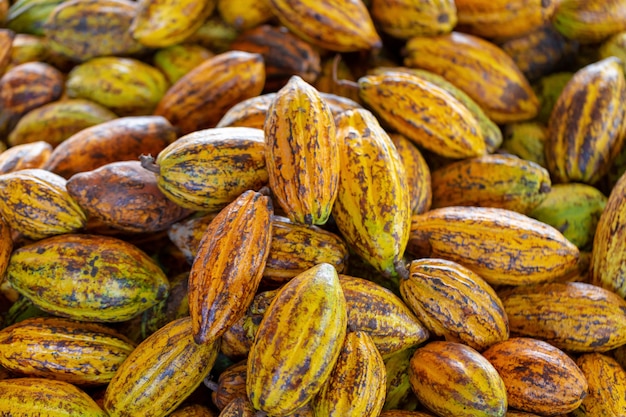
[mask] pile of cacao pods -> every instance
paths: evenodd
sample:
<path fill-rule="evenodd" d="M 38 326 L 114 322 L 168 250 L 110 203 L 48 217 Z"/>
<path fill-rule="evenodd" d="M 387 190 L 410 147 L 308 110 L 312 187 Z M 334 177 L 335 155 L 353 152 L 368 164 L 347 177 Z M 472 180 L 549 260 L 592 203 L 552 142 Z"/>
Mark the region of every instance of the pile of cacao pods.
<path fill-rule="evenodd" d="M 421 417 L 626 416 L 626 0 L 0 0 L 0 416 L 346 416 Z"/>

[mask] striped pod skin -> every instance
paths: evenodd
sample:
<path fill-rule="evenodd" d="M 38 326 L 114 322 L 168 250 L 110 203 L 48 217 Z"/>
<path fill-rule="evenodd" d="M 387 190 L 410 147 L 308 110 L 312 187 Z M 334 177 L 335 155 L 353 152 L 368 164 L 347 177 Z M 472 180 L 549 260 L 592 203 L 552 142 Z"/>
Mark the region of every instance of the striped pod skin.
<path fill-rule="evenodd" d="M 80 389 L 69 383 L 62 381 L 57 381 L 45 378 L 16 378 L 0 380 L 0 415 L 15 417 L 45 416 L 54 417 L 107 417 L 107 415 L 90 396 Z"/>
<path fill-rule="evenodd" d="M 486 146 L 487 152 L 491 153 L 498 149 L 502 143 L 503 137 L 500 129 L 484 112 L 477 103 L 464 92 L 453 84 L 449 82 L 443 77 L 433 72 L 417 68 L 399 67 L 376 67 L 369 72 L 372 74 L 380 74 L 386 72 L 406 72 L 417 76 L 443 89 L 463 104 L 474 116 L 480 127 Z"/>
<path fill-rule="evenodd" d="M 410 276 L 400 281 L 400 291 L 405 302 L 432 334 L 445 337 L 446 341 L 462 343 L 475 349 L 481 351 L 498 342 L 509 339 L 509 327 L 506 312 L 496 292 L 477 274 L 457 263 L 441 259 L 424 258 L 412 261 L 409 266 Z"/>
<path fill-rule="evenodd" d="M 587 353 L 579 356 L 576 360 L 576 364 L 582 372 L 588 384 L 588 394 L 583 400 L 582 404 L 571 413 L 575 417 L 608 416 L 617 416 L 626 415 L 626 372 L 615 359 L 608 355 L 597 353 Z"/>
<path fill-rule="evenodd" d="M 333 371 L 317 395 L 312 401 L 315 415 L 333 417 L 354 416 L 377 417 L 383 408 L 386 390 L 386 371 L 384 362 L 373 341 L 366 332 L 358 331 L 349 331 L 347 335 Z"/>
<path fill-rule="evenodd" d="M 433 36 L 450 32 L 457 23 L 457 10 L 454 0 L 431 0 L 416 2 L 408 0 L 401 1 L 385 0 L 372 0 L 371 5 L 372 18 L 382 31 L 396 38 L 407 39 L 413 36 Z"/>
<path fill-rule="evenodd" d="M 411 214 L 423 214 L 431 208 L 432 200 L 431 172 L 427 163 L 419 149 L 407 138 L 399 134 L 391 134 L 389 135 L 397 150 L 405 170 L 410 193 L 411 209 Z"/>
<path fill-rule="evenodd" d="M 49 378 L 79 385 L 96 385 L 105 384 L 109 382 L 121 364 L 134 349 L 136 345 L 124 336 L 103 325 L 92 323 L 87 323 L 52 317 L 26 319 L 0 331 L 0 365 L 18 374 L 33 377 Z"/>
<path fill-rule="evenodd" d="M 158 265 L 145 253 L 133 245 L 116 238 L 103 236 L 82 234 L 63 234 L 20 247 L 12 252 L 7 271 L 8 281 L 17 291 L 31 300 L 37 307 L 51 314 L 85 321 L 106 322 L 119 322 L 128 320 L 149 308 L 167 297 L 169 288 L 168 279 Z"/>
<path fill-rule="evenodd" d="M 451 206 L 432 210 L 424 214 L 412 216 L 411 235 L 406 251 L 419 258 L 424 257 L 441 258 L 456 262 L 472 270 L 491 285 L 524 285 L 551 281 L 561 276 L 574 266 L 579 256 L 579 249 L 571 243 L 557 230 L 552 227 L 524 215 L 509 210 L 493 208 Z"/>
<path fill-rule="evenodd" d="M 191 268 L 189 279 L 189 308 L 195 342 L 199 344 L 212 344 L 241 317 L 252 302 L 260 283 L 269 251 L 272 230 L 270 219 L 273 212 L 271 201 L 268 197 L 254 191 L 246 191 L 217 215 L 206 230 Z"/>
<path fill-rule="evenodd" d="M 626 301 L 618 295 L 608 290 L 584 282 L 545 283 L 502 290 L 499 295 L 509 320 L 511 333 L 544 340 L 561 349 L 571 352 L 604 352 L 626 344 Z"/>
<path fill-rule="evenodd" d="M 316 395 L 330 375 L 339 356 L 347 331 L 347 320 L 346 303 L 336 271 L 330 264 L 320 264 L 295 277 L 281 288 L 264 315 L 248 357 L 246 388 L 247 394 L 255 409 L 264 411 L 272 416 L 283 417 L 292 413 L 304 405 Z"/>
<path fill-rule="evenodd" d="M 75 232 L 83 228 L 87 221 L 87 215 L 79 205 L 69 194 L 66 187 L 67 181 L 62 177 L 41 168 L 34 168 L 21 170 L 0 175 L 0 213 L 11 229 L 22 234 L 28 238 L 35 240 L 56 235 Z"/>
<path fill-rule="evenodd" d="M 251 404 L 249 400 L 245 396 L 240 396 L 234 399 L 225 406 L 220 412 L 219 417 L 254 417 L 257 412 Z"/>
<path fill-rule="evenodd" d="M 611 164 L 623 146 L 626 132 L 625 127 L 626 109 L 622 105 L 626 100 L 626 84 L 621 61 L 615 57 L 610 57 L 587 66 L 578 71 L 566 85 L 554 106 L 548 124 L 548 138 L 545 145 L 546 161 L 550 172 L 555 182 L 580 182 L 595 184 L 609 169 Z"/>
<path fill-rule="evenodd" d="M 259 95 L 262 91 L 265 80 L 265 73 L 262 56 L 241 51 L 228 51 L 208 59 L 186 74 L 167 90 L 153 114 L 163 116 L 171 122 L 177 129 L 180 135 L 185 135 L 195 131 L 214 127 L 224 115 L 229 108 L 245 99 Z"/>
<path fill-rule="evenodd" d="M 332 213 L 338 228 L 345 240 L 354 252 L 386 277 L 391 277 L 396 274 L 395 265 L 401 259 L 407 244 L 410 227 L 410 199 L 407 182 L 406 172 L 396 148 L 373 114 L 366 110 L 359 109 L 343 112 L 337 119 L 337 137 L 342 144 L 340 148 L 341 156 L 341 169 L 338 195 L 332 209 Z"/>
<path fill-rule="evenodd" d="M 584 1 L 576 0 L 559 1 L 552 20 L 554 27 L 567 38 L 572 39 L 584 44 L 591 44 L 603 41 L 610 36 L 626 30 L 626 12 L 622 0 L 588 0 Z"/>
<path fill-rule="evenodd" d="M 265 142 L 262 130 L 242 127 L 206 129 L 191 133 L 180 138 L 161 151 L 156 158 L 158 187 L 168 198 L 180 206 L 193 210 L 208 212 L 218 212 L 244 192 L 251 189 L 257 190 L 268 183 L 268 175 L 265 159 Z"/>
<path fill-rule="evenodd" d="M 0 134 L 5 135 L 11 131 L 21 117 L 30 111 L 41 106 L 59 99 L 62 95 L 64 83 L 63 74 L 53 66 L 42 62 L 29 62 L 17 66 L 7 71 L 0 79 L 0 124 Z"/>
<path fill-rule="evenodd" d="M 544 200 L 551 189 L 551 181 L 549 171 L 537 164 L 514 156 L 493 154 L 451 163 L 432 172 L 433 208 L 452 206 L 470 206 L 502 208 L 518 212 L 522 214 L 527 214 Z"/>
<path fill-rule="evenodd" d="M 218 409 L 222 410 L 231 402 L 238 397 L 247 395 L 246 394 L 247 360 L 242 360 L 228 367 L 220 373 L 217 383 L 216 389 L 212 390 L 211 397 L 213 403 Z"/>
<path fill-rule="evenodd" d="M 472 98 L 495 123 L 501 124 L 532 119 L 538 112 L 539 102 L 529 83 L 510 57 L 501 49 L 492 43 L 477 37 L 459 32 L 453 32 L 447 35 L 432 37 L 413 37 L 406 44 L 406 54 L 404 65 L 434 72 L 459 88 Z"/>
<path fill-rule="evenodd" d="M 129 356 L 116 373 L 106 389 L 103 407 L 110 417 L 126 417 L 143 416 L 148 417 L 165 416 L 172 412 L 200 385 L 215 363 L 219 350 L 219 343 L 197 345 L 193 340 L 191 317 L 186 317 L 171 322 L 144 340 Z"/>
<path fill-rule="evenodd" d="M 348 327 L 354 331 L 362 331 L 368 333 L 381 355 L 386 358 L 395 353 L 423 343 L 428 339 L 429 335 L 428 331 L 402 300 L 386 288 L 365 279 L 340 274 L 339 278 L 346 302 L 348 318 Z"/>
<path fill-rule="evenodd" d="M 368 75 L 358 79 L 360 98 L 382 121 L 420 146 L 436 154 L 444 157 L 458 159 L 478 156 L 486 153 L 486 147 L 480 126 L 474 115 L 460 101 L 453 97 L 442 88 L 413 74 L 405 72 L 384 72 L 378 75 Z"/>
<path fill-rule="evenodd" d="M 364 2 L 353 0 L 348 1 L 330 0 L 319 1 L 303 0 L 269 0 L 268 2 L 273 13 L 283 25 L 299 37 L 312 44 L 323 49 L 338 52 L 349 52 L 379 48 L 382 44 Z"/>
<path fill-rule="evenodd" d="M 483 353 L 483 357 L 487 359 L 498 372 L 505 384 L 509 407 L 522 411 L 533 413 L 543 416 L 555 416 L 568 413 L 579 407 L 588 390 L 588 385 L 584 375 L 573 360 L 562 351 L 548 343 L 540 340 L 523 337 L 515 337 L 492 346 Z"/>
<path fill-rule="evenodd" d="M 440 417 L 504 417 L 507 409 L 507 394 L 504 382 L 494 367 L 482 356 L 475 350 L 461 343 L 440 341 L 433 341 L 416 350 L 410 361 L 409 377 L 413 389 L 421 404 Z"/>
<path fill-rule="evenodd" d="M 134 117 L 123 117 L 98 124 L 80 131 L 65 140 L 55 148 L 43 168 L 69 179 L 75 173 L 93 170 L 108 163 L 127 160 L 136 160 L 140 154 L 157 154 L 177 139 L 174 128 L 165 118 L 154 116 L 136 116 Z"/>
<path fill-rule="evenodd" d="M 626 204 L 624 204 L 624 196 L 626 192 L 626 175 L 622 175 L 613 188 L 598 221 L 593 242 L 589 277 L 592 284 L 602 287 L 616 293 L 626 299 L 626 251 L 625 240 L 626 226 Z"/>
<path fill-rule="evenodd" d="M 268 112 L 264 127 L 266 146 L 266 161 L 270 185 L 274 198 L 290 219 L 296 223 L 321 225 L 327 221 L 337 194 L 340 168 L 339 149 L 333 117 L 329 107 L 316 89 L 297 76 L 293 76 L 285 86 L 279 90 Z"/>

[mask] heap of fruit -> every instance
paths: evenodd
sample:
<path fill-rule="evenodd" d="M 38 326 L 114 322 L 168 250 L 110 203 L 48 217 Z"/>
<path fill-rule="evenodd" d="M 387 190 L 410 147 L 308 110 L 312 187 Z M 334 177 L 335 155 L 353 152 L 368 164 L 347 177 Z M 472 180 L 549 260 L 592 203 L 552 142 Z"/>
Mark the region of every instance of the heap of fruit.
<path fill-rule="evenodd" d="M 0 0 L 0 416 L 345 416 L 421 417 L 626 416 L 626 0 Z"/>

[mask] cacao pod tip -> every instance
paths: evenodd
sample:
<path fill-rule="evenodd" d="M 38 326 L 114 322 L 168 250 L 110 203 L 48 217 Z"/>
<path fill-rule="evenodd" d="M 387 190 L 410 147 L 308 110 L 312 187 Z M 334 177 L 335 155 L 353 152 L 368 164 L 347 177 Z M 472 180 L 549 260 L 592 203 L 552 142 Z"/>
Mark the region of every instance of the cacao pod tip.
<path fill-rule="evenodd" d="M 147 155 L 141 154 L 139 157 L 140 162 L 142 167 L 147 170 L 152 172 L 158 174 L 160 173 L 160 169 L 158 165 L 155 163 L 155 159 L 149 154 Z"/>
<path fill-rule="evenodd" d="M 404 261 L 400 260 L 397 260 L 394 262 L 394 266 L 397 272 L 401 279 L 408 279 L 410 275 L 409 271 Z"/>

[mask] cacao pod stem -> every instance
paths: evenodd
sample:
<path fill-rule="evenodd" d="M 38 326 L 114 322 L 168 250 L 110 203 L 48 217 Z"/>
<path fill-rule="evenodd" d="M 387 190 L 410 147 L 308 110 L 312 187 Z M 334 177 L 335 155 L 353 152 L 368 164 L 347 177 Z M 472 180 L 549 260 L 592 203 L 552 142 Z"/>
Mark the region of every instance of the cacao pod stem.
<path fill-rule="evenodd" d="M 150 155 L 146 155 L 142 154 L 139 157 L 140 162 L 142 167 L 147 170 L 157 174 L 160 174 L 160 170 L 159 165 L 155 164 L 155 159 Z"/>
<path fill-rule="evenodd" d="M 341 54 L 336 54 L 333 60 L 332 71 L 332 80 L 336 85 L 345 87 L 352 88 L 358 91 L 359 87 L 358 83 L 348 80 L 343 79 L 341 80 L 337 79 L 337 70 L 339 63 L 341 60 Z"/>
<path fill-rule="evenodd" d="M 397 272 L 401 279 L 408 279 L 410 275 L 409 271 L 405 263 L 401 260 L 397 260 L 394 262 L 394 266 Z"/>
<path fill-rule="evenodd" d="M 209 376 L 203 380 L 203 384 L 209 389 L 214 392 L 216 392 L 218 391 L 219 387 L 218 383 L 212 380 L 212 376 Z"/>

